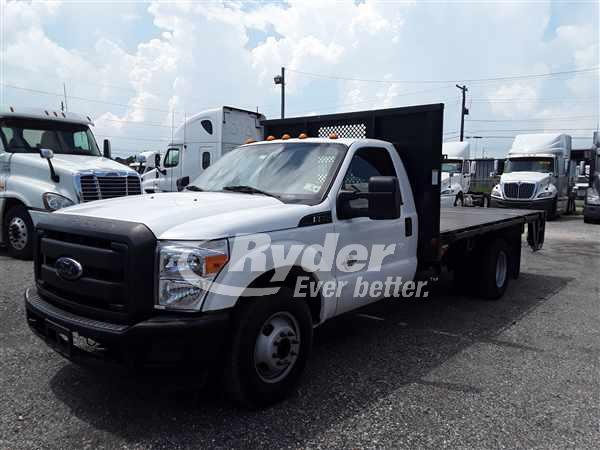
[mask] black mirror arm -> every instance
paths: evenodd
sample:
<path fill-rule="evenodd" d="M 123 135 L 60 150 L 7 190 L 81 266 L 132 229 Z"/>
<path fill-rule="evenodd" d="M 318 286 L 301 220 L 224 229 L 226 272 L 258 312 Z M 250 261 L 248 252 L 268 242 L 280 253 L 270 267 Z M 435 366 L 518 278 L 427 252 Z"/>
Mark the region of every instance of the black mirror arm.
<path fill-rule="evenodd" d="M 58 183 L 60 180 L 59 176 L 56 173 L 51 160 L 49 159 L 47 160 L 49 167 L 51 179 L 53 182 Z"/>

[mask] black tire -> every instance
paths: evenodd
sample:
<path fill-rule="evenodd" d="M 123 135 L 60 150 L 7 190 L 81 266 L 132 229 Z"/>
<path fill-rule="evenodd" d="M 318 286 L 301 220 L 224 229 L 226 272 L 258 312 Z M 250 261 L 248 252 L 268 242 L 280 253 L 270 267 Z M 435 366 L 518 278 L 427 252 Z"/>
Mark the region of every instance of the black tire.
<path fill-rule="evenodd" d="M 297 383 L 305 366 L 312 348 L 313 332 L 312 318 L 307 303 L 301 299 L 295 299 L 290 289 L 282 287 L 276 295 L 240 300 L 243 302 L 233 315 L 233 334 L 230 350 L 225 361 L 225 388 L 230 398 L 238 404 L 252 409 L 264 407 L 280 401 L 287 396 Z M 265 373 L 261 374 L 261 364 L 256 363 L 255 352 L 259 345 L 259 339 L 278 341 L 276 337 L 272 338 L 273 329 L 268 328 L 273 325 L 268 320 L 274 316 L 278 319 L 281 314 L 286 320 L 293 316 L 300 334 L 291 338 L 279 339 L 279 346 L 274 345 L 274 349 L 286 347 L 289 355 L 282 357 L 286 359 L 295 358 L 294 362 L 287 367 L 282 373 L 268 381 Z M 270 370 L 267 364 L 262 364 L 264 371 Z"/>
<path fill-rule="evenodd" d="M 487 208 L 491 207 L 490 206 L 490 200 L 488 196 L 487 195 L 483 195 L 482 200 L 482 207 Z"/>
<path fill-rule="evenodd" d="M 464 205 L 464 197 L 462 192 L 459 192 L 456 197 L 455 199 L 454 206 L 456 207 L 458 206 L 463 207 Z"/>
<path fill-rule="evenodd" d="M 33 256 L 33 249 L 34 227 L 31 217 L 27 209 L 23 205 L 18 205 L 10 208 L 5 216 L 4 225 L 5 234 L 4 239 L 7 246 L 9 256 L 18 259 L 27 260 L 31 260 Z"/>
<path fill-rule="evenodd" d="M 480 262 L 479 285 L 479 293 L 482 298 L 489 300 L 497 300 L 503 295 L 507 288 L 511 272 L 511 257 L 508 245 L 503 239 L 496 239 L 488 246 L 482 247 Z M 498 275 L 497 270 L 504 273 L 503 277 Z"/>
<path fill-rule="evenodd" d="M 557 211 L 557 199 L 555 199 L 551 207 L 547 211 L 547 220 L 553 220 L 557 219 L 558 216 Z"/>

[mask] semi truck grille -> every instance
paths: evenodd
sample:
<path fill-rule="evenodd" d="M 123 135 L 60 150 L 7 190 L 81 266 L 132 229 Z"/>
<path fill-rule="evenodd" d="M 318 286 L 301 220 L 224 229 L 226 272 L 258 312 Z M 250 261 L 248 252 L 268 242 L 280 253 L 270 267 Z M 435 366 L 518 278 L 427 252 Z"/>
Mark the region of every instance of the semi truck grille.
<path fill-rule="evenodd" d="M 505 197 L 509 198 L 518 199 L 528 199 L 532 197 L 535 189 L 535 183 L 505 183 L 503 188 Z"/>
<path fill-rule="evenodd" d="M 106 199 L 131 195 L 141 195 L 141 185 L 139 177 L 135 176 L 108 176 L 84 175 L 80 177 L 82 197 L 83 202 L 87 202 L 102 199 Z"/>
<path fill-rule="evenodd" d="M 154 264 L 156 240 L 151 231 L 142 224 L 97 218 L 93 219 L 69 214 L 50 214 L 37 224 L 35 241 L 34 264 L 38 294 L 46 301 L 61 309 L 83 317 L 115 323 L 130 323 L 152 311 L 154 294 Z M 61 261 L 62 265 L 57 263 L 60 258 L 69 258 L 80 265 L 75 276 L 64 270 L 65 261 Z"/>

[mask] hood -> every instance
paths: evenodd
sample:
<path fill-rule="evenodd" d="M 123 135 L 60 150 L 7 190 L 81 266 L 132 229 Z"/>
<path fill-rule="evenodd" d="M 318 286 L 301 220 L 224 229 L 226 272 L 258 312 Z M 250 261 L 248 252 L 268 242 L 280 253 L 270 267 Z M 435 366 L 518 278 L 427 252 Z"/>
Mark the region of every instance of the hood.
<path fill-rule="evenodd" d="M 250 234 L 297 227 L 300 219 L 310 211 L 315 212 L 308 205 L 286 204 L 272 197 L 239 193 L 203 192 L 182 192 L 180 193 L 164 193 L 112 199 L 77 205 L 60 210 L 56 214 L 67 214 L 88 217 L 94 217 L 141 223 L 147 226 L 158 239 L 180 240 L 204 240 L 222 238 L 242 234 Z"/>
<path fill-rule="evenodd" d="M 501 183 L 514 182 L 521 182 L 540 183 L 549 180 L 553 175 L 549 173 L 531 172 L 512 172 L 510 173 L 505 173 L 501 175 Z"/>
<path fill-rule="evenodd" d="M 51 160 L 56 172 L 60 175 L 64 175 L 71 176 L 81 172 L 92 171 L 92 170 L 106 172 L 124 172 L 134 174 L 138 173 L 128 167 L 112 160 L 103 157 L 93 156 L 55 154 Z M 28 166 L 40 168 L 47 171 L 48 167 L 47 160 L 43 159 L 37 154 L 14 154 L 13 161 L 28 165 Z"/>

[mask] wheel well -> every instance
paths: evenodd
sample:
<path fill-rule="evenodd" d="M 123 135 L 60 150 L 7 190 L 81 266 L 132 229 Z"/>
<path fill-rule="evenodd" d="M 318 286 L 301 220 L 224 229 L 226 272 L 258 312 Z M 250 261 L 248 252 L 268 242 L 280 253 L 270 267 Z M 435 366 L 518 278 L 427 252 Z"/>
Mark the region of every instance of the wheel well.
<path fill-rule="evenodd" d="M 293 290 L 296 288 L 296 280 L 300 277 L 309 277 L 311 283 L 317 281 L 313 274 L 304 270 L 303 268 L 294 265 L 289 271 L 286 277 L 283 281 L 274 282 L 271 280 L 276 271 L 273 269 L 261 275 L 252 282 L 248 287 L 251 288 L 255 288 L 273 286 L 279 286 L 286 287 Z M 322 298 L 319 291 L 316 297 L 307 297 L 301 300 L 306 302 L 309 308 L 314 325 L 321 322 Z"/>

